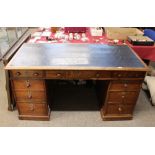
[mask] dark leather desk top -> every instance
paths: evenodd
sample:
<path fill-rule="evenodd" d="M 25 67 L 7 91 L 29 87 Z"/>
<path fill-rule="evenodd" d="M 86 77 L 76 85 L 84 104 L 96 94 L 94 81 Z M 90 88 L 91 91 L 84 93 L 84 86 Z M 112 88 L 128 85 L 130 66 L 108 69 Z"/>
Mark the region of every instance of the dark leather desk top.
<path fill-rule="evenodd" d="M 36 44 L 26 43 L 22 45 L 22 46 L 8 64 L 5 69 L 38 69 L 42 70 L 47 69 L 82 69 L 89 70 L 95 69 L 100 70 L 104 69 L 121 70 L 126 69 L 126 70 L 130 69 L 141 70 L 146 70 L 147 68 L 141 60 L 132 51 L 129 47 L 125 45 L 121 46 L 116 46 L 118 45 L 113 46 L 98 44 L 75 44 L 73 43 L 69 44 L 63 43 L 65 44 Z"/>

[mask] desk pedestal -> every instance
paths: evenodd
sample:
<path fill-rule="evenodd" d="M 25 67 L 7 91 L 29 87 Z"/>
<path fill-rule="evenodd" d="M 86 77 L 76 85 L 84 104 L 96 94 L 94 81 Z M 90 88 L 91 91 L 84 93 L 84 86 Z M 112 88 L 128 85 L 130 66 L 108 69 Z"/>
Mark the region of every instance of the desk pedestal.
<path fill-rule="evenodd" d="M 82 71 L 69 70 L 63 71 L 55 70 L 51 71 L 45 70 L 34 71 L 28 70 L 13 70 L 9 72 L 12 86 L 12 90 L 19 114 L 19 119 L 38 120 L 49 120 L 50 116 L 50 109 L 47 103 L 47 95 L 45 81 L 46 79 L 55 80 L 59 79 L 59 80 L 63 79 L 68 80 L 79 80 L 77 79 L 92 80 L 99 81 L 103 83 L 106 81 L 106 87 L 99 84 L 101 88 L 100 95 L 101 115 L 104 120 L 121 120 L 132 119 L 132 116 L 137 100 L 145 74 L 145 71 L 103 71 L 105 70 L 97 71 L 93 70 L 87 71 L 82 70 Z"/>
<path fill-rule="evenodd" d="M 138 95 L 139 97 L 139 93 L 141 86 L 142 80 L 113 80 L 115 81 L 111 81 L 108 88 L 106 98 L 102 108 L 101 109 L 101 115 L 104 121 L 105 120 L 119 120 L 132 119 L 132 114 L 137 101 Z"/>

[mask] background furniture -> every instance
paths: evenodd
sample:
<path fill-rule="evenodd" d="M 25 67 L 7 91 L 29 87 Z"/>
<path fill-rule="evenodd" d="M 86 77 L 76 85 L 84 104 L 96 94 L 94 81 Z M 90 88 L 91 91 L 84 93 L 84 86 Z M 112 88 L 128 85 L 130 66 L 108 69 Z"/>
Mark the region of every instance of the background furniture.
<path fill-rule="evenodd" d="M 64 39 L 57 39 L 53 41 L 49 40 L 47 40 L 47 38 L 43 36 L 39 36 L 41 37 L 35 40 L 35 37 L 31 37 L 31 39 L 27 42 L 36 43 L 52 43 L 50 44 L 59 43 L 89 43 L 106 44 L 111 45 L 115 45 L 114 41 L 107 38 L 105 33 L 103 36 L 91 36 L 90 30 L 91 29 L 87 27 L 85 33 L 87 38 L 89 38 L 85 41 L 79 40 L 74 40 L 76 39 L 64 41 Z M 139 56 L 142 59 L 150 61 L 155 61 L 155 46 L 134 46 L 127 41 L 125 41 L 119 40 L 117 44 L 118 45 L 123 45 L 124 43 L 132 48 Z M 55 38 L 55 34 L 53 32 L 49 38 Z M 51 31 L 51 29 L 47 29 L 44 31 Z M 68 35 L 68 32 L 63 33 L 67 35 Z M 81 33 L 78 34 L 82 37 Z M 117 33 L 116 33 L 117 35 L 119 34 Z M 83 29 L 82 27 L 81 29 Z M 73 28 L 74 30 L 74 27 Z M 79 29 L 80 31 L 80 28 Z"/>
<path fill-rule="evenodd" d="M 64 30 L 66 33 L 83 33 L 81 32 L 85 33 L 86 31 L 86 27 L 65 27 Z"/>
<path fill-rule="evenodd" d="M 144 29 L 144 35 L 149 37 L 150 38 L 155 41 L 155 30 L 149 29 Z"/>

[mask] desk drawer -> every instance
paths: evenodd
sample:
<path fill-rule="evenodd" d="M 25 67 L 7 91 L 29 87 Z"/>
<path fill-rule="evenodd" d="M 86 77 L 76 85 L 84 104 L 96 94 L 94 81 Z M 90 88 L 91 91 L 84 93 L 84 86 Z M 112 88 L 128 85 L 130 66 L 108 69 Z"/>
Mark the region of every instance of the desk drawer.
<path fill-rule="evenodd" d="M 58 71 L 52 70 L 54 71 L 46 71 L 46 78 L 55 79 L 66 79 L 67 77 L 68 72 L 66 71 Z"/>
<path fill-rule="evenodd" d="M 95 79 L 110 78 L 111 76 L 111 72 L 107 71 L 82 71 L 84 70 L 77 71 L 79 70 L 75 71 L 71 70 L 73 71 L 68 70 L 70 71 L 46 71 L 46 78 L 57 79 Z"/>
<path fill-rule="evenodd" d="M 136 91 L 140 90 L 142 81 L 112 81 L 109 88 L 110 91 Z"/>
<path fill-rule="evenodd" d="M 37 71 L 39 70 L 34 71 L 36 70 L 31 71 L 23 70 L 12 70 L 11 72 L 11 76 L 16 78 L 21 77 L 29 77 L 38 78 L 42 78 L 43 76 L 43 71 Z"/>
<path fill-rule="evenodd" d="M 20 115 L 29 115 L 40 116 L 44 116 L 48 115 L 48 108 L 47 104 L 38 104 L 24 103 L 17 103 L 18 109 Z"/>
<path fill-rule="evenodd" d="M 119 104 L 117 103 L 126 104 L 135 104 L 137 100 L 139 93 L 140 92 L 109 92 L 108 97 L 108 101 L 107 99 L 108 104 Z"/>
<path fill-rule="evenodd" d="M 38 91 L 45 90 L 45 85 L 44 80 L 12 80 L 13 85 L 13 89 L 16 90 L 38 90 L 36 91 L 40 90 Z"/>
<path fill-rule="evenodd" d="M 99 79 L 110 78 L 111 77 L 111 73 L 108 71 L 86 71 L 80 70 L 82 71 L 70 71 L 68 75 L 69 75 L 70 78 L 77 79 Z"/>
<path fill-rule="evenodd" d="M 105 114 L 117 115 L 120 114 L 132 114 L 134 107 L 135 106 L 129 105 L 108 105 L 108 106 L 105 111 Z"/>
<path fill-rule="evenodd" d="M 39 101 L 46 102 L 46 93 L 43 91 L 15 91 L 14 94 L 15 94 L 15 98 L 17 102 L 25 102 L 25 101 L 29 102 L 34 101 L 32 102 Z"/>
<path fill-rule="evenodd" d="M 131 71 L 133 72 L 129 71 L 127 72 L 125 71 L 116 71 L 112 73 L 112 77 L 115 78 L 144 78 L 145 76 L 145 72 L 135 72 Z"/>

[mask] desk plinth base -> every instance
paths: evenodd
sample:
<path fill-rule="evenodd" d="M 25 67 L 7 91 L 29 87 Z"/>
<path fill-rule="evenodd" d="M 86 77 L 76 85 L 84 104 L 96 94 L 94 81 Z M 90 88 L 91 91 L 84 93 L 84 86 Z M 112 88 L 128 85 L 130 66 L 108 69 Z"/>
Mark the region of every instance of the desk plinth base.
<path fill-rule="evenodd" d="M 116 115 L 112 114 L 114 115 L 110 114 L 112 115 L 108 114 L 104 115 L 103 110 L 100 111 L 101 115 L 103 121 L 113 121 L 117 120 L 115 121 L 124 120 L 132 120 L 133 118 L 132 114 L 124 114 L 118 115 L 114 114 Z"/>
<path fill-rule="evenodd" d="M 25 115 L 20 115 L 17 117 L 21 120 L 32 120 L 45 121 L 49 121 L 50 120 L 50 116 L 33 116 L 29 115 L 31 116 Z"/>
<path fill-rule="evenodd" d="M 39 116 L 27 115 L 20 115 L 17 117 L 21 120 L 30 120 L 43 121 L 49 121 L 50 119 L 50 112 L 49 110 L 48 115 L 43 116 Z"/>

